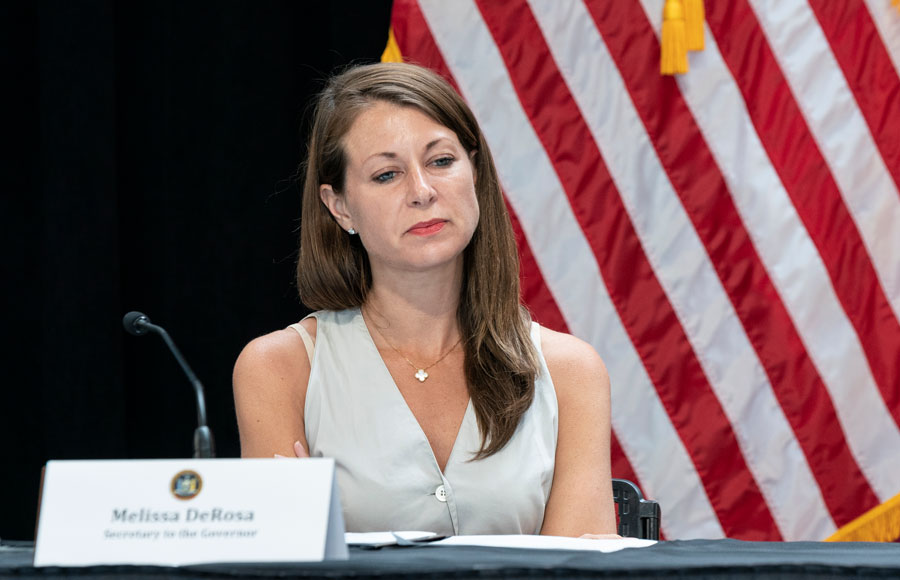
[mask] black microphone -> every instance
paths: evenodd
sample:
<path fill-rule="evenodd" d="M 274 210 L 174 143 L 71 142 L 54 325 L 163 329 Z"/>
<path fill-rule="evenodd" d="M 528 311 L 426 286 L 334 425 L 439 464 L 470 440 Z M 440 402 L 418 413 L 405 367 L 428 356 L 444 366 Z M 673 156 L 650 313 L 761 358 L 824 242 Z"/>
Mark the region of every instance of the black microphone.
<path fill-rule="evenodd" d="M 141 312 L 132 311 L 123 316 L 123 324 L 126 331 L 135 336 L 140 336 L 153 332 L 160 335 L 180 365 L 194 389 L 197 402 L 198 425 L 194 433 L 194 458 L 210 458 L 215 457 L 212 433 L 207 425 L 206 416 L 206 406 L 203 385 L 193 372 L 165 329 L 150 322 L 149 318 Z"/>

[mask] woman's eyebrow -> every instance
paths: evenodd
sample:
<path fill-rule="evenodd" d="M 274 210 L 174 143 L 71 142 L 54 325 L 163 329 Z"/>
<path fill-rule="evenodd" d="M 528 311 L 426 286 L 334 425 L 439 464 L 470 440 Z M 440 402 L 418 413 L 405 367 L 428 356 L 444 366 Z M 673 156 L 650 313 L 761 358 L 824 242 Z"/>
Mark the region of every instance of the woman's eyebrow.
<path fill-rule="evenodd" d="M 385 152 L 380 152 L 370 155 L 363 163 L 367 162 L 372 159 L 376 157 L 384 157 L 390 159 L 395 159 L 399 156 L 397 153 L 390 151 L 383 151 Z M 452 141 L 447 137 L 438 137 L 427 144 L 424 149 L 426 152 L 433 148 L 439 144 L 443 141 Z"/>
<path fill-rule="evenodd" d="M 385 157 L 391 159 L 395 159 L 398 157 L 397 153 L 389 151 L 381 152 L 373 154 L 366 158 L 362 163 L 365 163 L 376 157 Z"/>
<path fill-rule="evenodd" d="M 440 137 L 438 138 L 433 140 L 429 142 L 426 146 L 424 150 L 427 151 L 437 145 L 442 141 L 450 141 L 450 139 L 446 137 Z"/>

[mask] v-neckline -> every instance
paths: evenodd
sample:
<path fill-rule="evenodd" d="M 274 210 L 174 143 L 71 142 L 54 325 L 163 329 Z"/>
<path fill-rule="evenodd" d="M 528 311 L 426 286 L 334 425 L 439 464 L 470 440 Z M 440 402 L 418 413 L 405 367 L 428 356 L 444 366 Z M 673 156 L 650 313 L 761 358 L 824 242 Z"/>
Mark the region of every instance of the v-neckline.
<path fill-rule="evenodd" d="M 443 477 L 453 463 L 455 458 L 459 452 L 457 448 L 459 444 L 464 427 L 470 419 L 470 415 L 473 411 L 471 397 L 468 397 L 466 409 L 460 422 L 446 463 L 442 469 L 435 455 L 434 450 L 418 419 L 413 412 L 398 386 L 380 353 L 362 315 L 361 308 L 356 308 L 355 321 L 379 360 L 381 369 L 393 388 L 389 389 L 393 396 L 399 399 L 398 405 L 403 408 L 405 412 L 415 425 L 418 431 L 418 436 L 427 448 L 434 466 Z"/>

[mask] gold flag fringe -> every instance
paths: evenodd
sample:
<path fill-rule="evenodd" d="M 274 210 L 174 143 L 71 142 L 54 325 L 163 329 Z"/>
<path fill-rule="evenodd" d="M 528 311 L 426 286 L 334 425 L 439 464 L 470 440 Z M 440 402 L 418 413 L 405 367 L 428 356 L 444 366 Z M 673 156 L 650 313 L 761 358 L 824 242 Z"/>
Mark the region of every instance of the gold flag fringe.
<path fill-rule="evenodd" d="M 892 542 L 900 540 L 900 493 L 889 500 L 870 510 L 840 528 L 836 532 L 826 539 L 826 541 L 858 541 L 881 542 Z"/>
<path fill-rule="evenodd" d="M 681 0 L 666 0 L 664 7 L 661 37 L 661 47 L 660 70 L 662 75 L 682 74 L 688 72 L 689 68 L 687 53 L 684 6 Z"/>
<path fill-rule="evenodd" d="M 389 35 L 386 47 L 381 57 L 381 62 L 403 62 L 403 58 L 394 34 L 393 27 L 389 28 Z"/>
<path fill-rule="evenodd" d="M 704 48 L 704 31 L 705 13 L 703 0 L 684 0 L 685 28 L 687 51 L 702 51 Z"/>
<path fill-rule="evenodd" d="M 705 37 L 705 12 L 703 0 L 666 0 L 663 10 L 663 19 L 661 35 L 661 46 L 660 69 L 662 75 L 684 74 L 689 71 L 688 51 L 700 51 L 704 49 Z"/>

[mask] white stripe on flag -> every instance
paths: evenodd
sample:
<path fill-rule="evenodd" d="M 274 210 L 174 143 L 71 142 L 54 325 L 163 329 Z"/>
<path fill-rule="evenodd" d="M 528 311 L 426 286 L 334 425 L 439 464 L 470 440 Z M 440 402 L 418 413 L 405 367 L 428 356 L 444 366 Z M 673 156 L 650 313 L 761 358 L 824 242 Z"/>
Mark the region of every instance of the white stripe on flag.
<path fill-rule="evenodd" d="M 613 378 L 614 428 L 647 493 L 667 506 L 666 533 L 673 537 L 723 537 L 723 532 L 693 465 L 612 305 L 594 256 L 574 216 L 553 167 L 518 100 L 496 46 L 476 6 L 470 2 L 447 3 L 440 0 L 420 0 L 420 5 L 437 43 L 462 92 L 480 121 L 497 163 L 508 198 L 520 220 L 541 271 L 571 330 L 592 344 L 603 354 Z"/>
<path fill-rule="evenodd" d="M 642 6 L 653 29 L 658 35 L 662 26 L 663 16 L 664 0 L 640 0 Z M 708 28 L 704 23 L 704 28 L 705 42 L 708 43 L 712 36 L 709 32 Z M 698 52 L 689 53 L 690 64 L 692 64 L 697 55 L 702 54 Z"/>
<path fill-rule="evenodd" d="M 815 15 L 806 2 L 787 2 L 783 0 L 749 0 L 789 85 L 840 190 L 842 197 L 856 224 L 895 316 L 900 320 L 900 226 L 900 195 L 884 162 Z"/>
<path fill-rule="evenodd" d="M 773 392 L 767 376 L 718 277 L 715 270 L 659 160 L 615 64 L 583 3 L 575 2 L 561 4 L 553 0 L 530 0 L 533 10 L 558 65 L 606 161 L 648 257 L 731 424 L 750 467 L 785 539 L 818 538 L 835 528 L 803 452 Z"/>

